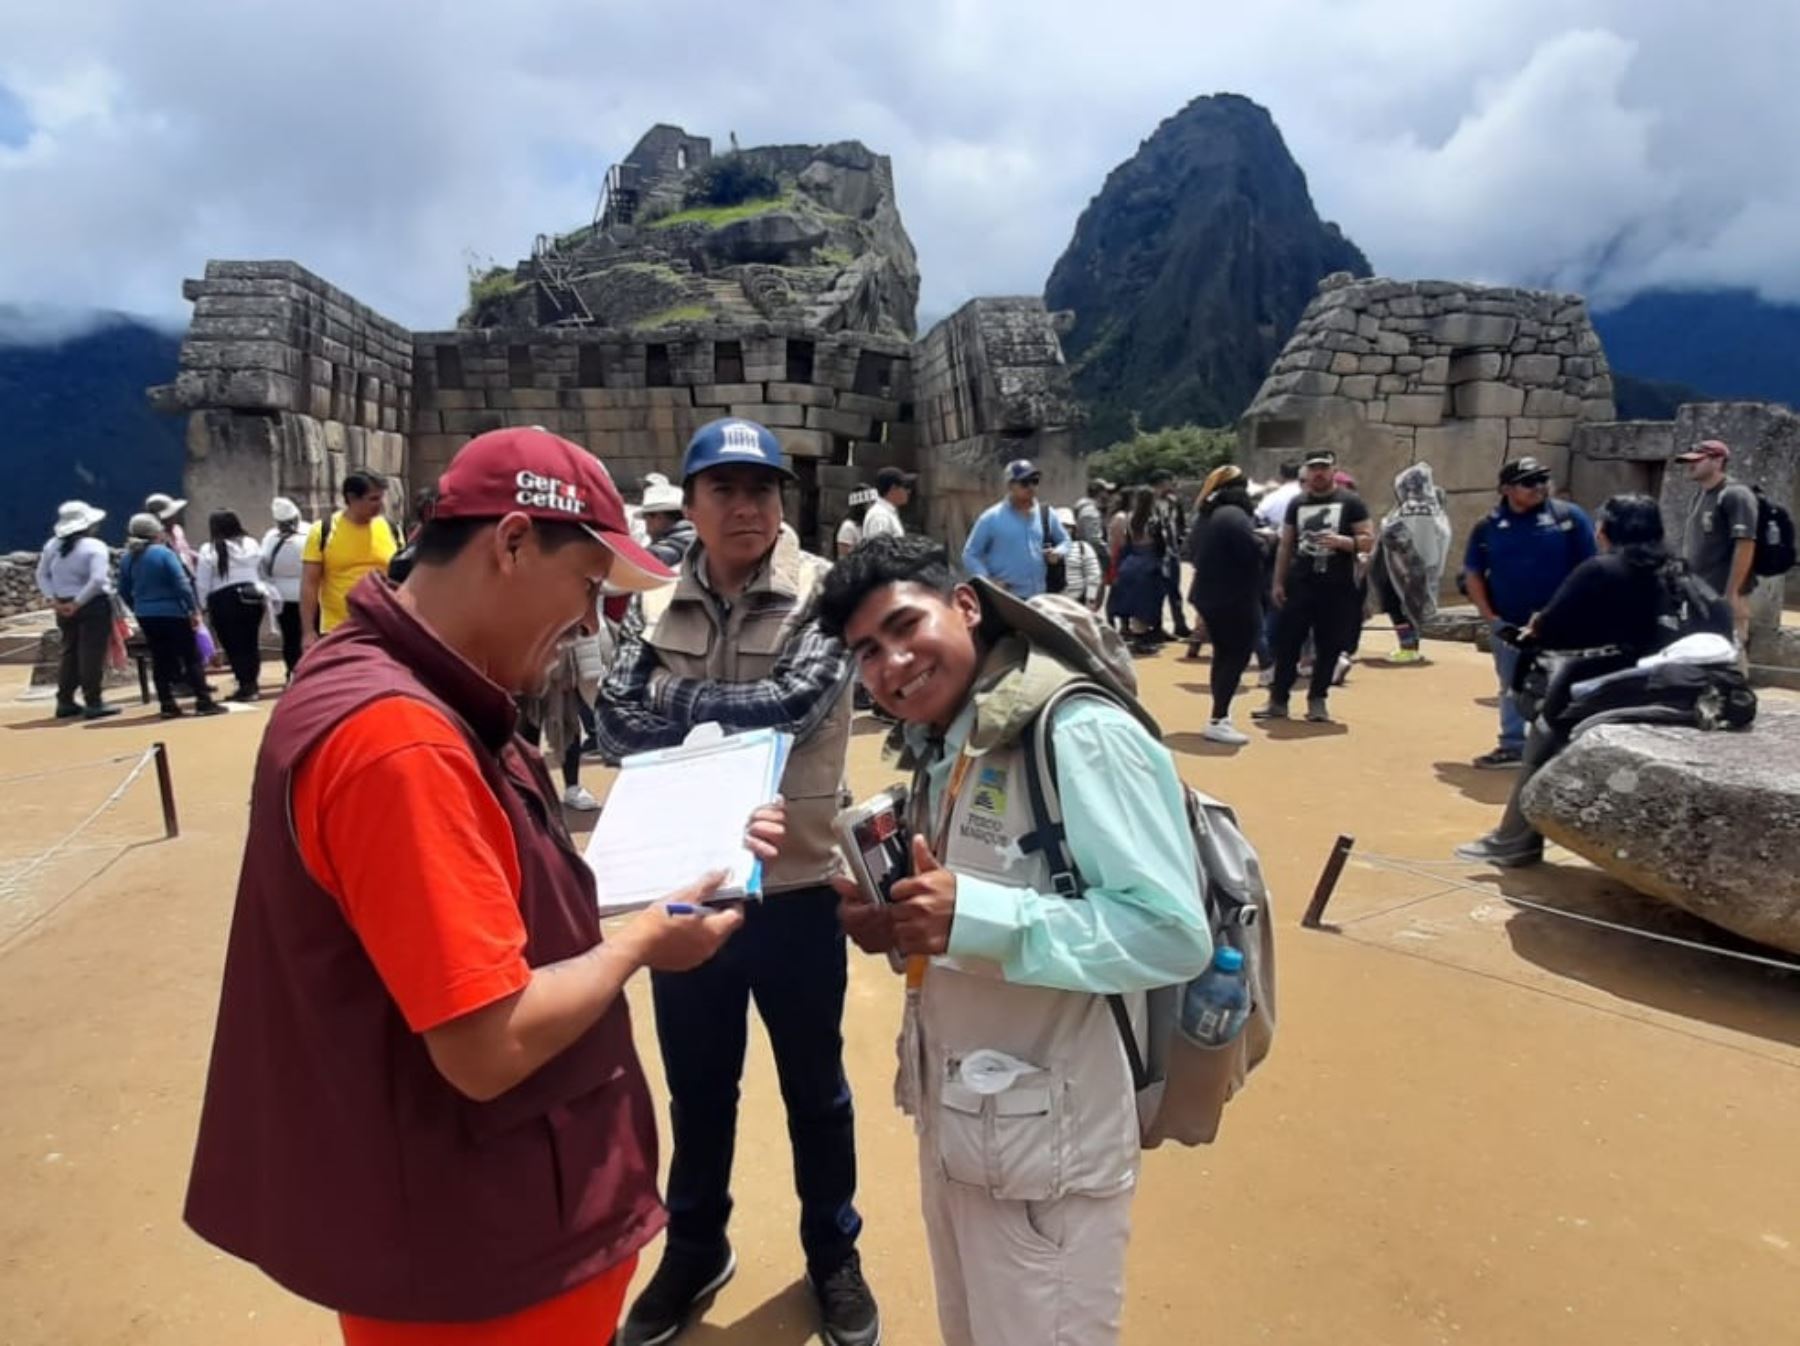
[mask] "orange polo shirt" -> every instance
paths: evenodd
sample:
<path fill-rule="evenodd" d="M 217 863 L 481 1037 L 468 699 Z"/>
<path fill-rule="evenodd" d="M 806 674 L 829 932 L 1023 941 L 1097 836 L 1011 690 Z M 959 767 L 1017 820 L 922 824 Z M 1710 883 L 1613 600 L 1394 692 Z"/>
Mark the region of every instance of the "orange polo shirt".
<path fill-rule="evenodd" d="M 512 829 L 460 733 L 438 711 L 408 698 L 391 696 L 364 707 L 330 732 L 296 770 L 292 788 L 293 827 L 307 872 L 335 898 L 409 1027 L 420 1034 L 512 995 L 527 985 L 532 973 L 524 958 L 526 934 L 519 908 L 521 879 Z M 346 1346 L 555 1346 L 582 1341 L 605 1342 L 616 1327 L 636 1261 L 635 1256 L 567 1292 L 514 1314 L 475 1323 L 419 1324 L 340 1316 Z"/>

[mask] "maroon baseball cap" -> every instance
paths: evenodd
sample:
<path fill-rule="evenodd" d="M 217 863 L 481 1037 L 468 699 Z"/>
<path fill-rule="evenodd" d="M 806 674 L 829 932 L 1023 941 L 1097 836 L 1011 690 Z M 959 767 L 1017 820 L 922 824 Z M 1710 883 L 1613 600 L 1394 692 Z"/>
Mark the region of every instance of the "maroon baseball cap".
<path fill-rule="evenodd" d="M 602 463 L 582 447 L 538 427 L 514 427 L 483 433 L 463 445 L 439 479 L 435 519 L 496 519 L 516 511 L 535 519 L 577 524 L 609 549 L 615 558 L 607 582 L 612 589 L 631 591 L 653 590 L 674 580 L 675 573 L 632 539 L 623 501 Z"/>
<path fill-rule="evenodd" d="M 1697 443 L 1690 450 L 1676 456 L 1675 462 L 1691 462 L 1707 459 L 1730 460 L 1730 450 L 1727 444 L 1718 439 L 1708 439 Z"/>

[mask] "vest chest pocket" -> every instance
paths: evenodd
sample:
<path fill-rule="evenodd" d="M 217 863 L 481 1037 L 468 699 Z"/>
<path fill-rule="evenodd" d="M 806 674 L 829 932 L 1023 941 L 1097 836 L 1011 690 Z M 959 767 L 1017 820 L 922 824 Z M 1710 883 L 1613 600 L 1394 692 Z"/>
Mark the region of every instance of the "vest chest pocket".
<path fill-rule="evenodd" d="M 980 1094 L 954 1077 L 958 1062 L 947 1062 L 933 1127 L 941 1170 L 948 1180 L 985 1190 L 996 1199 L 1026 1201 L 1054 1200 L 1063 1194 L 1064 1143 L 1063 1132 L 1065 1082 L 1057 1070 L 1032 1070 L 998 1093 Z"/>

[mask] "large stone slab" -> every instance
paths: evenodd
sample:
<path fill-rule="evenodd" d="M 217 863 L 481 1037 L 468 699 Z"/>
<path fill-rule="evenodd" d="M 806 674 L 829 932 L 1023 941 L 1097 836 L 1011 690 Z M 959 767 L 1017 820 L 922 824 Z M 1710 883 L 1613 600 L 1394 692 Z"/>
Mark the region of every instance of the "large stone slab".
<path fill-rule="evenodd" d="M 1522 800 L 1526 815 L 1540 831 L 1631 886 L 1750 939 L 1800 954 L 1800 757 L 1800 712 L 1765 707 L 1749 732 L 1733 733 L 1649 725 L 1604 725 L 1583 734 L 1528 782 Z"/>

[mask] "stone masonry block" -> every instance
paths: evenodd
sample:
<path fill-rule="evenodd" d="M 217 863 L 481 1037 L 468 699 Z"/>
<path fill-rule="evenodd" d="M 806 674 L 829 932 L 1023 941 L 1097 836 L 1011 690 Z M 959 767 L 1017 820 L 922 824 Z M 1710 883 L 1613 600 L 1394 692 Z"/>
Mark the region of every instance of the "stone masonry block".
<path fill-rule="evenodd" d="M 1420 429 L 1415 440 L 1417 458 L 1432 464 L 1437 481 L 1447 491 L 1492 490 L 1506 456 L 1508 441 L 1506 420 L 1491 417 L 1456 421 L 1437 427 Z"/>
<path fill-rule="evenodd" d="M 723 408 L 733 404 L 792 401 L 797 399 L 774 396 L 774 387 L 788 387 L 793 385 L 773 385 L 766 396 L 763 384 L 735 383 L 729 384 L 703 383 L 693 386 L 693 400 L 697 405 Z"/>
<path fill-rule="evenodd" d="M 856 439 L 870 438 L 871 428 L 869 417 L 848 412 L 808 406 L 805 421 L 807 427 L 844 435 Z"/>
<path fill-rule="evenodd" d="M 812 409 L 797 405 L 781 405 L 762 403 L 733 404 L 730 409 L 731 416 L 758 422 L 769 427 L 799 427 L 805 424 L 807 413 Z"/>
<path fill-rule="evenodd" d="M 1460 418 L 1495 417 L 1513 417 L 1523 414 L 1525 391 L 1509 384 L 1483 381 L 1458 385 L 1454 391 L 1456 415 Z"/>
<path fill-rule="evenodd" d="M 1517 333 L 1518 323 L 1516 318 L 1503 316 L 1464 312 L 1444 314 L 1431 322 L 1429 330 L 1436 341 L 1452 347 L 1509 347 Z"/>
<path fill-rule="evenodd" d="M 1339 391 L 1341 396 L 1361 401 L 1369 401 L 1376 393 L 1377 375 L 1353 375 L 1343 379 Z"/>
<path fill-rule="evenodd" d="M 835 394 L 833 388 L 814 384 L 799 384 L 783 382 L 770 382 L 768 386 L 766 398 L 753 398 L 740 400 L 765 400 L 771 403 L 826 407 L 832 406 Z"/>
<path fill-rule="evenodd" d="M 785 452 L 796 457 L 829 458 L 833 449 L 831 434 L 818 430 L 781 427 L 775 431 L 783 446 Z"/>
<path fill-rule="evenodd" d="M 1333 354 L 1328 370 L 1331 374 L 1342 375 L 1354 375 L 1358 373 L 1360 366 L 1360 360 L 1357 355 L 1347 352 L 1340 351 Z"/>
<path fill-rule="evenodd" d="M 1438 426 L 1443 418 L 1444 398 L 1439 392 L 1400 394 L 1389 397 L 1387 404 L 1387 419 L 1390 424 L 1420 426 Z"/>
<path fill-rule="evenodd" d="M 1511 377 L 1515 382 L 1530 385 L 1543 385 L 1554 384 L 1560 378 L 1562 361 L 1559 356 L 1552 354 L 1524 354 L 1515 356 L 1512 363 Z"/>
<path fill-rule="evenodd" d="M 1450 359 L 1447 381 L 1453 385 L 1477 381 L 1498 379 L 1502 371 L 1502 356 L 1496 352 L 1472 352 Z"/>
<path fill-rule="evenodd" d="M 1449 382 L 1449 356 L 1437 355 L 1425 359 L 1419 371 L 1419 383 L 1443 385 Z"/>

